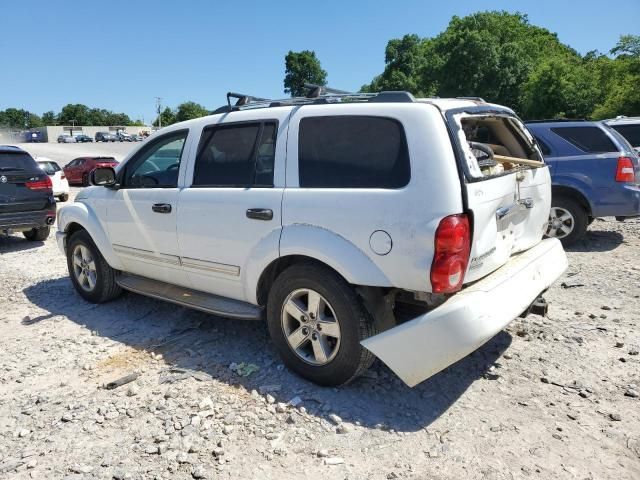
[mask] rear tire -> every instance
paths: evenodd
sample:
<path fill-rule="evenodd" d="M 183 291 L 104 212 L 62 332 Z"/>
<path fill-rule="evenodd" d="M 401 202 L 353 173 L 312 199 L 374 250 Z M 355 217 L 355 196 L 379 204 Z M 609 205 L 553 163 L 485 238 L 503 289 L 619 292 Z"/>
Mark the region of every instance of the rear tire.
<path fill-rule="evenodd" d="M 67 194 L 63 194 L 59 196 L 59 198 L 60 202 L 64 202 L 68 201 L 69 197 L 69 195 Z"/>
<path fill-rule="evenodd" d="M 269 293 L 267 308 L 267 318 L 270 335 L 286 366 L 306 379 L 323 386 L 339 386 L 349 382 L 367 370 L 376 358 L 359 342 L 377 333 L 371 316 L 354 290 L 344 279 L 327 267 L 311 264 L 300 264 L 288 268 L 277 277 Z"/>
<path fill-rule="evenodd" d="M 586 232 L 588 224 L 588 215 L 584 208 L 574 199 L 560 196 L 552 199 L 552 205 L 547 230 L 545 234 L 548 237 L 555 237 L 559 239 L 565 247 L 571 245 L 582 238 Z"/>
<path fill-rule="evenodd" d="M 110 267 L 87 232 L 83 230 L 73 234 L 67 244 L 67 263 L 70 278 L 77 292 L 86 300 L 93 303 L 103 303 L 116 298 L 123 292 L 116 282 L 116 271 Z"/>
<path fill-rule="evenodd" d="M 34 228 L 33 229 L 23 232 L 25 238 L 30 241 L 45 241 L 49 237 L 50 231 L 50 226 Z"/>

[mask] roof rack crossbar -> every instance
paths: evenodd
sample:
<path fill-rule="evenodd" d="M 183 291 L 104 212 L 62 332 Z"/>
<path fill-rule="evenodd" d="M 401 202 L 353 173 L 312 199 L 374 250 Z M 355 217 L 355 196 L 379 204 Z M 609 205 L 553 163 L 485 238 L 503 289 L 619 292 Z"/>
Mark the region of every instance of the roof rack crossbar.
<path fill-rule="evenodd" d="M 408 92 L 403 91 L 363 92 L 350 92 L 313 84 L 304 84 L 310 90 L 306 96 L 292 97 L 281 99 L 271 99 L 233 92 L 227 92 L 227 104 L 216 109 L 212 113 L 226 113 L 243 109 L 262 108 L 281 106 L 298 106 L 316 104 L 324 104 L 344 102 L 352 103 L 359 102 L 415 102 L 415 98 Z M 237 99 L 233 105 L 231 99 Z"/>

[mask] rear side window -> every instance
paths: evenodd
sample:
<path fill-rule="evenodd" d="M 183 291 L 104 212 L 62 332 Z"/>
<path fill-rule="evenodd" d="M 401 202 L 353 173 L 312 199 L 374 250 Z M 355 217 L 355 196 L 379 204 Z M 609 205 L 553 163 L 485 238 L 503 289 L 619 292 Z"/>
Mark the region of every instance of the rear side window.
<path fill-rule="evenodd" d="M 601 153 L 614 152 L 619 151 L 608 137 L 603 130 L 597 127 L 586 126 L 584 127 L 561 127 L 551 128 L 551 131 L 558 135 L 581 150 L 588 153 Z"/>
<path fill-rule="evenodd" d="M 636 125 L 611 125 L 609 126 L 619 133 L 634 147 L 640 147 L 640 124 Z"/>
<path fill-rule="evenodd" d="M 194 170 L 193 186 L 208 187 L 273 187 L 273 178 L 277 122 L 260 122 L 213 126 L 205 129 L 202 136 Z"/>
<path fill-rule="evenodd" d="M 34 159 L 29 154 L 21 152 L 15 152 L 17 153 L 10 152 L 4 153 L 0 153 L 0 172 L 13 171 L 25 171 L 33 173 L 39 172 L 39 168 Z"/>
<path fill-rule="evenodd" d="M 410 178 L 410 165 L 406 138 L 401 124 L 396 120 L 380 117 L 358 116 L 327 116 L 325 117 L 309 117 L 301 119 L 299 130 L 299 179 L 300 187 L 309 188 L 379 188 L 394 189 L 406 186 Z"/>

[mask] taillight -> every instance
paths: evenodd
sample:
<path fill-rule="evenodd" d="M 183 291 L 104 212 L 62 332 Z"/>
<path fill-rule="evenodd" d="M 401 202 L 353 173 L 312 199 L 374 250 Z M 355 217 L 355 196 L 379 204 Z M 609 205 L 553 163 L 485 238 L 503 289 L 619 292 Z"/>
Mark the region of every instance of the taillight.
<path fill-rule="evenodd" d="M 615 178 L 616 182 L 635 182 L 635 176 L 633 163 L 631 158 L 627 157 L 619 157 L 618 160 L 616 174 Z"/>
<path fill-rule="evenodd" d="M 444 217 L 437 228 L 435 236 L 435 250 L 430 275 L 432 293 L 450 293 L 460 290 L 468 264 L 470 251 L 471 233 L 468 217 L 464 214 L 459 214 Z"/>
<path fill-rule="evenodd" d="M 52 190 L 52 180 L 47 176 L 43 178 L 43 179 L 25 182 L 25 186 L 31 190 L 37 191 L 41 191 Z"/>

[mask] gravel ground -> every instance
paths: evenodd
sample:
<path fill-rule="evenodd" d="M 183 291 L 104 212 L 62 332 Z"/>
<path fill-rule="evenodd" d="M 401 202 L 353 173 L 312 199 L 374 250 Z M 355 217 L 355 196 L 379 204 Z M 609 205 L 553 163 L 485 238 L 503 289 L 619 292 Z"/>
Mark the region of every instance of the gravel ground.
<path fill-rule="evenodd" d="M 302 479 L 503 479 L 524 478 L 549 479 L 640 479 L 640 339 L 637 316 L 640 311 L 640 220 L 619 222 L 596 219 L 586 239 L 568 252 L 571 267 L 545 297 L 551 302 L 548 319 L 533 315 L 518 320 L 473 354 L 411 390 L 378 361 L 364 377 L 341 389 L 320 388 L 295 376 L 282 365 L 268 339 L 265 324 L 219 318 L 129 293 L 110 303 L 92 306 L 74 292 L 53 236 L 43 243 L 28 243 L 20 236 L 0 237 L 0 445 L 0 478 L 139 479 L 159 478 Z M 111 390 L 104 385 L 134 372 L 140 375 L 135 381 Z"/>

